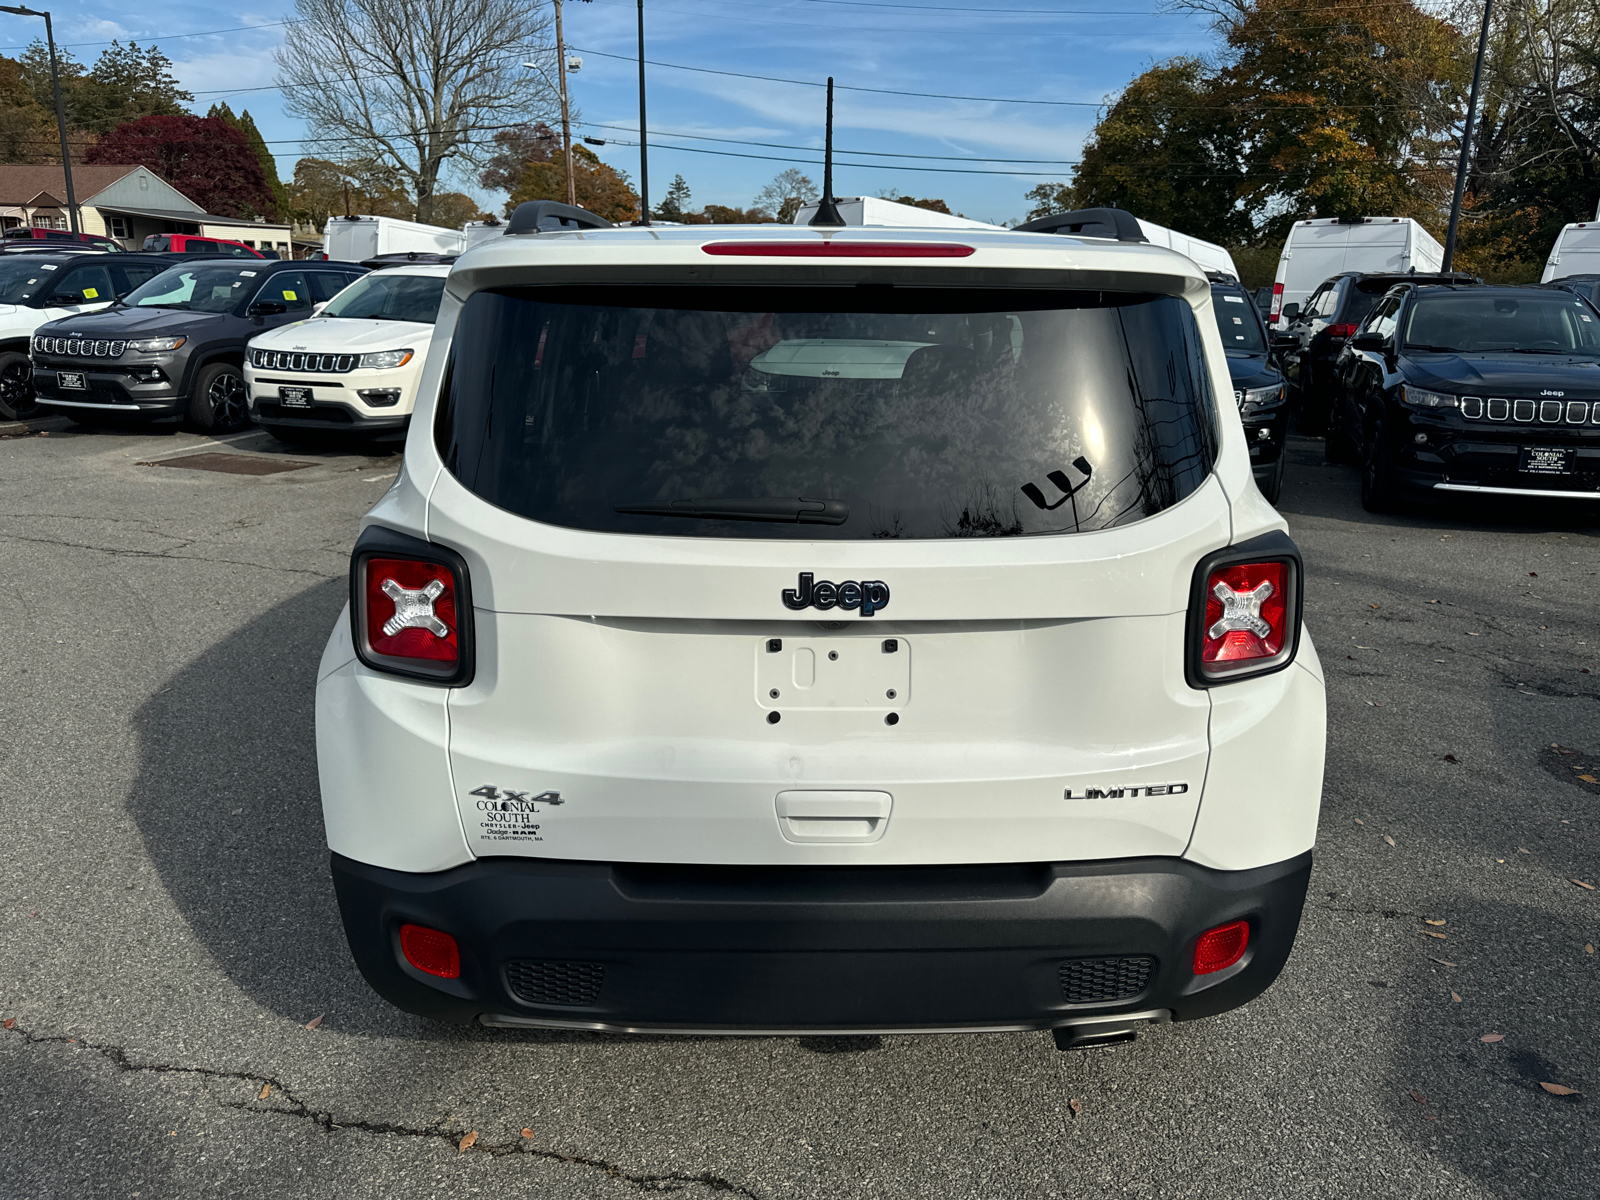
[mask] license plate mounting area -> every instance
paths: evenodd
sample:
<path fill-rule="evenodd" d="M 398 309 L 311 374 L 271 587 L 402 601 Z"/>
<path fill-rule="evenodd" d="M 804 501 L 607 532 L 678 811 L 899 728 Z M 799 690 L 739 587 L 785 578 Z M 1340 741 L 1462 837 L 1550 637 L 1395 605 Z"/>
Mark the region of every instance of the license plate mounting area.
<path fill-rule="evenodd" d="M 839 710 L 897 710 L 906 707 L 911 697 L 911 643 L 903 637 L 834 636 L 817 638 L 784 636 L 761 639 L 754 648 L 756 696 L 759 706 L 774 710 L 834 709 Z"/>
<path fill-rule="evenodd" d="M 1576 451 L 1574 447 L 1522 446 L 1519 453 L 1518 470 L 1523 473 L 1538 475 L 1571 475 L 1575 469 Z"/>
<path fill-rule="evenodd" d="M 286 387 L 280 386 L 278 390 L 280 403 L 287 407 L 306 408 L 311 407 L 312 390 L 308 387 Z"/>
<path fill-rule="evenodd" d="M 58 387 L 65 390 L 87 391 L 86 377 L 83 372 L 71 371 L 58 371 L 57 376 Z"/>

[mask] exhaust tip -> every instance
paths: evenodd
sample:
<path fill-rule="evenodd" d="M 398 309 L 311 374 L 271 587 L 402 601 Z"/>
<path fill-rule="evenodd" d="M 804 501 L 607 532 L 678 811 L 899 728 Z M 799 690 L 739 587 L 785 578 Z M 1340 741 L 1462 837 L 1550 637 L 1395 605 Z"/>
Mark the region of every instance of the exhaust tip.
<path fill-rule="evenodd" d="M 1106 1028 L 1102 1026 L 1068 1026 L 1051 1029 L 1057 1049 L 1063 1051 L 1070 1050 L 1112 1047 L 1133 1042 L 1137 1039 L 1137 1030 L 1130 1028 Z"/>

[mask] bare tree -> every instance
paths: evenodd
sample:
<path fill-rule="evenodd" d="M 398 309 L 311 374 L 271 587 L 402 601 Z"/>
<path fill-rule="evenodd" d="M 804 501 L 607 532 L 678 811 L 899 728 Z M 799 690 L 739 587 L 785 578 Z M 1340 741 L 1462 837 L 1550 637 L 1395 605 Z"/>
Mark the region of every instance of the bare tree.
<path fill-rule="evenodd" d="M 492 151 L 493 132 L 513 124 L 554 118 L 560 107 L 542 72 L 523 69 L 524 60 L 548 58 L 554 51 L 545 38 L 550 22 L 537 0 L 296 0 L 298 18 L 290 24 L 276 58 L 287 111 L 306 120 L 314 138 L 331 139 L 345 147 L 345 155 L 370 155 L 400 171 L 415 194 L 418 221 L 431 222 L 442 169 L 455 158 L 479 166 Z"/>
<path fill-rule="evenodd" d="M 772 213 L 778 222 L 789 223 L 800 208 L 819 195 L 816 185 L 797 168 L 789 168 L 782 171 L 756 195 L 753 207 Z"/>

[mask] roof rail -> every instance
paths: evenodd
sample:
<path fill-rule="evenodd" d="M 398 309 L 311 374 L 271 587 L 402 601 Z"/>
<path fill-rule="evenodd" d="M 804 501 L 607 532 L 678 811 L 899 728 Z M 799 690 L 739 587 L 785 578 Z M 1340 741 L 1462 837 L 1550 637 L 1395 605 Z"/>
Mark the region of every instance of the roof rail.
<path fill-rule="evenodd" d="M 1126 210 L 1101 207 L 1044 216 L 1014 227 L 1015 232 L 1067 233 L 1081 236 L 1113 239 L 1126 242 L 1148 242 L 1135 217 Z"/>
<path fill-rule="evenodd" d="M 514 211 L 506 228 L 506 236 L 546 231 L 589 228 L 613 228 L 612 223 L 583 208 L 548 200 L 522 202 Z"/>
<path fill-rule="evenodd" d="M 407 265 L 417 263 L 446 265 L 454 262 L 459 255 L 432 252 L 406 251 L 382 254 L 361 261 L 361 265 L 373 270 L 394 266 Z"/>

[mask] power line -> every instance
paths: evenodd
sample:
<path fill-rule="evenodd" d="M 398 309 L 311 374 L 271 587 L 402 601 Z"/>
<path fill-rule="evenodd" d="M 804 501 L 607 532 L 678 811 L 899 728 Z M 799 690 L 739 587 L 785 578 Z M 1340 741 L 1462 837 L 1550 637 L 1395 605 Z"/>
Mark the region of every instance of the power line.
<path fill-rule="evenodd" d="M 275 21 L 250 26 L 234 27 L 226 29 L 179 34 L 160 34 L 155 40 L 147 41 L 147 45 L 155 46 L 158 41 L 185 38 L 212 36 L 227 33 L 273 28 L 288 25 L 291 21 Z M 57 43 L 57 49 L 82 48 L 117 44 L 122 39 L 114 39 L 109 41 L 74 43 Z M 7 45 L 0 46 L 0 50 L 25 49 L 34 43 Z M 130 37 L 127 44 L 131 45 L 137 43 L 137 38 Z"/>

